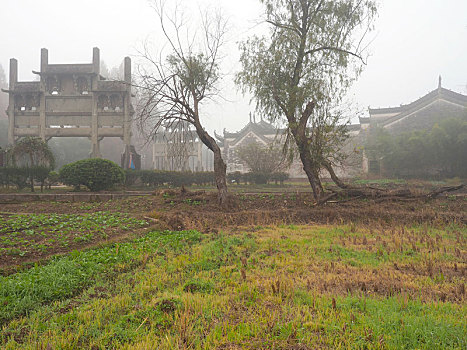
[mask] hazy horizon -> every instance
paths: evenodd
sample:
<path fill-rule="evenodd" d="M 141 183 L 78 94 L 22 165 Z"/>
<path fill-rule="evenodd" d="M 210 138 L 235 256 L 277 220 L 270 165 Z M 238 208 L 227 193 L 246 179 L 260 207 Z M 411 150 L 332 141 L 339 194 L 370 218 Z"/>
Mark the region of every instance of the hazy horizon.
<path fill-rule="evenodd" d="M 352 89 L 353 99 L 361 109 L 395 106 L 412 102 L 437 87 L 439 74 L 443 79 L 443 87 L 467 95 L 467 1 L 457 0 L 408 1 L 398 0 L 380 1 L 379 16 L 375 23 L 376 30 L 371 34 L 372 42 L 369 48 L 370 57 L 363 73 Z M 9 59 L 13 57 L 18 60 L 20 81 L 34 80 L 33 70 L 40 69 L 40 50 L 43 46 L 49 50 L 49 63 L 80 63 L 91 62 L 93 46 L 101 49 L 101 58 L 109 68 L 118 66 L 126 55 L 137 61 L 137 50 L 147 38 L 159 38 L 156 16 L 146 0 L 122 1 L 102 0 L 98 1 L 84 0 L 77 2 L 69 0 L 49 0 L 40 2 L 31 0 L 4 0 L 0 6 L 2 23 L 0 61 L 8 80 Z M 234 75 L 240 68 L 237 42 L 246 38 L 259 28 L 262 9 L 260 2 L 253 0 L 238 0 L 234 3 L 227 0 L 194 0 L 182 2 L 191 9 L 208 6 L 221 8 L 228 18 L 231 28 L 225 54 L 223 69 L 226 74 L 222 85 L 224 98 L 208 108 L 204 121 L 208 129 L 220 132 L 225 128 L 230 131 L 239 130 L 249 121 L 249 112 L 254 111 L 254 105 L 249 105 L 249 98 L 242 96 L 233 83 Z"/>

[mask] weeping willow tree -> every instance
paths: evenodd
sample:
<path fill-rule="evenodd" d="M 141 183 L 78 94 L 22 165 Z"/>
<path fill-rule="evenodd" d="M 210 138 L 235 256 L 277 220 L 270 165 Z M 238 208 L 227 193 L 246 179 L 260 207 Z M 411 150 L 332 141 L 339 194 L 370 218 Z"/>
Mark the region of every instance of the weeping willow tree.
<path fill-rule="evenodd" d="M 267 36 L 254 36 L 240 44 L 242 70 L 235 79 L 245 92 L 251 92 L 257 102 L 257 110 L 268 118 L 286 125 L 288 139 L 294 143 L 316 200 L 321 198 L 323 190 L 319 176 L 322 170 L 327 170 L 336 184 L 345 188 L 344 183 L 337 177 L 333 169 L 341 157 L 337 152 L 346 138 L 346 127 L 338 107 L 349 88 L 361 72 L 365 62 L 363 41 L 372 27 L 372 22 L 378 11 L 374 0 L 260 0 L 265 6 L 265 21 L 270 30 Z"/>

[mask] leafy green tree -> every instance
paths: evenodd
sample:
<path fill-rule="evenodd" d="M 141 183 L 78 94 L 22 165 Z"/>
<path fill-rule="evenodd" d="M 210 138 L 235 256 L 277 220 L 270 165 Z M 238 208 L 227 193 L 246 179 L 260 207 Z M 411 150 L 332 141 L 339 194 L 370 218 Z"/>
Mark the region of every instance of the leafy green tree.
<path fill-rule="evenodd" d="M 242 70 L 237 76 L 237 81 L 245 91 L 250 91 L 257 100 L 257 109 L 269 118 L 285 123 L 289 138 L 295 143 L 316 200 L 321 197 L 322 188 L 319 176 L 322 169 L 326 169 L 337 184 L 344 187 L 333 171 L 333 165 L 341 156 L 335 157 L 337 151 L 346 137 L 346 131 L 339 116 L 334 110 L 341 102 L 343 96 L 362 69 L 364 48 L 362 40 L 371 28 L 377 9 L 374 1 L 368 0 L 259 0 L 265 5 L 266 21 L 271 28 L 268 36 L 251 38 L 240 45 Z"/>
<path fill-rule="evenodd" d="M 442 121 L 434 125 L 432 129 L 409 132 L 398 135 L 391 135 L 386 130 L 379 128 L 371 130 L 365 148 L 369 158 L 381 160 L 384 174 L 389 176 L 404 177 L 463 177 L 467 177 L 467 156 L 465 151 L 467 147 L 467 120 L 451 118 Z"/>
<path fill-rule="evenodd" d="M 25 137 L 17 142 L 16 144 L 9 149 L 8 154 L 9 162 L 11 166 L 19 168 L 28 169 L 29 173 L 29 180 L 31 192 L 34 192 L 34 180 L 40 181 L 41 185 L 41 191 L 43 191 L 44 182 L 48 174 L 55 167 L 55 160 L 52 152 L 46 143 L 41 138 L 35 137 Z"/>

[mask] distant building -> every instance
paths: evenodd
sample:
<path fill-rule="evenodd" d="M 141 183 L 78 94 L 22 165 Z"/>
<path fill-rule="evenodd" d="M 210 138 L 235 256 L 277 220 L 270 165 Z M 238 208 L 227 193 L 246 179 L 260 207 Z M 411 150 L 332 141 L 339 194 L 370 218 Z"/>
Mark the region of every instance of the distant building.
<path fill-rule="evenodd" d="M 440 79 L 438 88 L 410 104 L 387 108 L 369 109 L 369 117 L 360 118 L 360 124 L 348 125 L 349 138 L 342 148 L 349 156 L 342 165 L 334 169 L 337 175 L 342 178 L 347 178 L 369 173 L 379 173 L 380 161 L 366 154 L 364 148 L 369 133 L 377 127 L 381 127 L 395 134 L 408 131 L 430 129 L 437 122 L 446 118 L 467 118 L 467 96 L 442 88 Z M 205 147 L 199 139 L 195 131 L 190 129 L 186 134 L 187 127 L 183 126 L 184 131 L 176 128 L 164 128 L 154 136 L 153 155 L 154 168 L 164 170 L 185 170 L 200 171 L 213 170 L 213 153 Z M 280 144 L 284 143 L 284 130 L 278 129 L 261 118 L 257 123 L 255 115 L 250 115 L 250 121 L 239 132 L 229 132 L 224 129 L 222 136 L 215 133 L 216 140 L 220 147 L 227 166 L 227 173 L 239 172 L 245 173 L 250 170 L 238 157 L 237 153 L 238 149 L 252 143 L 266 146 L 274 142 Z M 288 170 L 290 178 L 307 178 L 298 155 Z M 327 176 L 325 171 L 322 176 Z"/>
<path fill-rule="evenodd" d="M 9 88 L 1 90 L 9 94 L 9 104 L 7 112 L 9 121 L 8 134 L 8 145 L 14 145 L 18 138 L 30 136 L 39 137 L 46 142 L 53 137 L 86 137 L 90 139 L 92 147 L 90 156 L 94 158 L 101 158 L 100 143 L 104 137 L 122 138 L 125 147 L 122 159 L 122 167 L 129 168 L 133 164 L 132 160 L 139 157 L 131 146 L 131 122 L 134 112 L 131 102 L 132 88 L 131 71 L 131 61 L 129 57 L 124 58 L 124 81 L 109 81 L 100 75 L 100 52 L 98 48 L 94 48 L 92 62 L 85 64 L 49 64 L 48 49 L 42 48 L 41 53 L 40 71 L 34 73 L 39 76 L 39 81 L 18 81 L 18 63 L 15 58 L 10 59 Z"/>
<path fill-rule="evenodd" d="M 426 95 L 409 104 L 396 107 L 369 109 L 369 118 L 360 118 L 360 122 L 363 130 L 371 126 L 377 126 L 382 127 L 392 133 L 398 133 L 415 130 L 431 129 L 435 123 L 447 118 L 458 118 L 460 117 L 467 118 L 467 96 L 446 89 L 441 86 L 441 76 L 439 80 L 438 88 L 430 92 Z"/>
<path fill-rule="evenodd" d="M 369 117 L 365 118 L 360 118 L 361 129 L 359 137 L 362 144 L 372 129 L 379 127 L 383 128 L 392 134 L 397 134 L 419 130 L 424 130 L 431 129 L 438 122 L 444 119 L 457 118 L 463 118 L 467 119 L 467 96 L 444 88 L 442 86 L 441 76 L 439 79 L 438 88 L 432 91 L 410 104 L 393 107 L 373 109 L 369 108 Z M 380 160 L 371 157 L 365 154 L 363 158 L 363 172 L 379 174 L 380 170 Z"/>
<path fill-rule="evenodd" d="M 153 165 L 155 170 L 180 171 L 213 171 L 214 165 L 213 154 L 200 140 L 195 130 L 186 123 L 179 123 L 175 126 L 171 126 L 167 124 L 161 127 L 153 137 Z"/>
<path fill-rule="evenodd" d="M 276 128 L 262 119 L 257 123 L 255 117 L 250 115 L 250 120 L 248 124 L 238 132 L 228 132 L 224 130 L 224 136 L 215 135 L 222 150 L 223 158 L 227 165 L 227 173 L 239 172 L 244 173 L 248 172 L 249 168 L 238 158 L 237 153 L 238 149 L 249 144 L 254 143 L 265 146 L 269 145 L 274 142 L 280 145 L 285 141 L 284 130 Z M 362 161 L 355 162 L 354 157 L 349 157 L 349 164 L 344 164 L 335 170 L 338 175 L 346 177 L 361 171 L 360 165 Z M 303 165 L 297 155 L 287 171 L 290 177 L 295 179 L 306 178 L 306 174 L 303 170 Z M 359 133 L 360 125 L 348 125 L 351 138 Z M 351 142 L 345 145 L 346 149 L 349 148 L 349 152 L 353 154 L 353 145 Z"/>
<path fill-rule="evenodd" d="M 250 122 L 238 132 L 227 132 L 225 129 L 223 136 L 215 135 L 221 148 L 224 161 L 226 162 L 228 174 L 236 171 L 244 173 L 250 170 L 240 160 L 237 155 L 237 150 L 242 147 L 254 143 L 264 146 L 268 146 L 280 137 L 280 131 L 275 128 L 270 124 L 262 120 L 256 124 L 255 118 L 250 115 Z"/>

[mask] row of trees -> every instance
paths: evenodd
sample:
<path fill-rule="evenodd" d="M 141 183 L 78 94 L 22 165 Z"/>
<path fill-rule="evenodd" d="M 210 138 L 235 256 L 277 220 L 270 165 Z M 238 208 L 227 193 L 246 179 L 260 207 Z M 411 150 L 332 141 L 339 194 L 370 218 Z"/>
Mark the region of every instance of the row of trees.
<path fill-rule="evenodd" d="M 34 185 L 35 181 L 40 182 L 42 191 L 46 180 L 49 176 L 49 173 L 55 168 L 55 159 L 52 152 L 46 143 L 39 138 L 33 137 L 27 137 L 18 141 L 14 146 L 7 148 L 5 153 L 6 157 L 6 167 L 2 169 L 1 175 L 3 185 L 15 184 L 20 189 L 29 185 L 32 193 L 34 191 Z"/>
<path fill-rule="evenodd" d="M 338 152 L 348 134 L 337 108 L 348 89 L 361 72 L 364 61 L 364 38 L 372 28 L 372 23 L 377 11 L 375 1 L 369 0 L 261 0 L 265 9 L 265 22 L 270 28 L 267 36 L 254 36 L 240 44 L 242 71 L 236 76 L 236 81 L 243 90 L 252 94 L 257 101 L 257 110 L 267 118 L 285 126 L 287 131 L 287 145 L 286 151 L 296 148 L 317 202 L 322 197 L 323 189 L 319 176 L 321 170 L 326 169 L 339 186 L 345 187 L 332 170 L 341 160 L 343 155 Z M 222 75 L 220 71 L 221 52 L 228 25 L 219 13 L 204 14 L 201 20 L 201 30 L 190 30 L 177 6 L 173 15 L 168 15 L 163 0 L 153 0 L 153 4 L 169 50 L 167 54 L 160 52 L 154 56 L 146 45 L 142 53 L 148 64 L 145 68 L 140 68 L 138 85 L 140 98 L 139 119 L 142 128 L 152 125 L 152 133 L 162 126 L 176 127 L 180 123 L 188 123 L 194 127 L 200 139 L 214 154 L 214 170 L 220 205 L 227 202 L 226 166 L 219 147 L 212 136 L 204 129 L 201 118 L 205 104 L 219 95 L 218 83 Z M 186 33 L 195 33 L 191 37 Z"/>
<path fill-rule="evenodd" d="M 415 177 L 419 178 L 428 177 L 467 177 L 467 121 L 460 119 L 446 119 L 434 125 L 430 130 L 408 132 L 398 135 L 392 135 L 383 129 L 373 130 L 365 147 L 369 157 L 380 160 L 382 173 L 387 176 L 400 177 Z"/>
<path fill-rule="evenodd" d="M 343 96 L 360 73 L 364 64 L 364 38 L 370 30 L 376 13 L 375 0 L 261 0 L 265 10 L 265 24 L 270 28 L 266 36 L 254 36 L 240 44 L 242 69 L 235 79 L 245 93 L 250 92 L 257 102 L 257 110 L 267 118 L 285 126 L 287 133 L 287 150 L 297 149 L 301 161 L 317 201 L 321 198 L 323 190 L 319 176 L 321 170 L 326 169 L 339 186 L 345 187 L 332 170 L 343 158 L 338 151 L 347 136 L 345 126 L 338 108 Z M 162 126 L 176 128 L 179 123 L 188 123 L 194 127 L 199 138 L 214 153 L 214 172 L 220 205 L 227 202 L 226 166 L 219 147 L 215 140 L 205 129 L 202 123 L 203 107 L 210 101 L 219 96 L 218 84 L 222 76 L 220 65 L 228 25 L 219 12 L 213 14 L 205 13 L 200 20 L 199 30 L 187 28 L 187 23 L 176 6 L 173 16 L 167 14 L 164 0 L 152 0 L 169 52 L 163 52 L 153 55 L 146 46 L 141 54 L 148 64 L 144 67 L 140 67 L 137 81 L 139 105 L 138 114 L 141 128 L 152 126 L 152 133 Z"/>
<path fill-rule="evenodd" d="M 0 167 L 0 186 L 4 187 L 15 186 L 20 190 L 29 186 L 34 193 L 34 183 L 39 183 L 41 187 L 41 192 L 43 191 L 45 184 L 50 185 L 58 181 L 58 174 L 49 168 L 44 166 L 26 167 L 18 167 L 9 166 L 5 167 Z"/>

